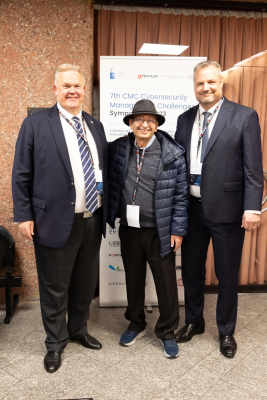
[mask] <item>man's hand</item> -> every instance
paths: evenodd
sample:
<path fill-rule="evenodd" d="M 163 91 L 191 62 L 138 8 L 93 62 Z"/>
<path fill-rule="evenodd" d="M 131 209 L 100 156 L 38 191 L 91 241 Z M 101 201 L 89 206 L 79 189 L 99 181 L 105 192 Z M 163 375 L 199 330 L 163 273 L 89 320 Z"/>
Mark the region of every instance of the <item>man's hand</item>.
<path fill-rule="evenodd" d="M 174 253 L 177 249 L 179 249 L 181 245 L 183 240 L 183 236 L 171 235 L 171 247 L 175 246 L 174 247 L 174 251 L 173 249 Z"/>
<path fill-rule="evenodd" d="M 21 234 L 25 236 L 28 239 L 32 241 L 33 241 L 32 235 L 33 237 L 34 233 L 34 222 L 32 221 L 26 221 L 18 224 L 18 228 Z"/>
<path fill-rule="evenodd" d="M 256 214 L 248 212 L 244 212 L 242 220 L 242 224 L 241 227 L 242 227 L 246 230 L 251 231 L 259 227 L 260 223 L 260 217 L 262 217 L 258 214 Z"/>

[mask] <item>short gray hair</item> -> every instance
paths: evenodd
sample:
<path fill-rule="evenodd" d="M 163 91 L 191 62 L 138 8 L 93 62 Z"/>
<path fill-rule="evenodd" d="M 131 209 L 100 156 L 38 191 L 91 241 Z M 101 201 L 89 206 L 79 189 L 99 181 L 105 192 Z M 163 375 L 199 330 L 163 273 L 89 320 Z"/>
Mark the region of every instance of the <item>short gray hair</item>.
<path fill-rule="evenodd" d="M 84 73 L 81 67 L 77 65 L 67 64 L 63 64 L 59 65 L 55 73 L 54 78 L 54 82 L 56 86 L 57 82 L 57 81 L 59 73 L 67 71 L 75 71 L 79 72 L 83 79 L 83 83 L 85 84 L 85 78 Z"/>
<path fill-rule="evenodd" d="M 212 66 L 217 69 L 218 72 L 221 77 L 222 75 L 221 68 L 219 64 L 215 61 L 210 60 L 206 60 L 199 63 L 194 67 L 194 79 L 196 73 L 199 69 L 208 68 L 206 67 Z"/>

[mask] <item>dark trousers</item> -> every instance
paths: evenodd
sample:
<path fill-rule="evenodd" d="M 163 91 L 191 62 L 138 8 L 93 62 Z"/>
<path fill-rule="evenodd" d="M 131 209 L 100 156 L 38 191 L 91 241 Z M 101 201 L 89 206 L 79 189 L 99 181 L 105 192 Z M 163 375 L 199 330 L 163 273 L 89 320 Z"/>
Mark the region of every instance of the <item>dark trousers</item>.
<path fill-rule="evenodd" d="M 125 271 L 128 306 L 124 317 L 131 322 L 128 329 L 136 332 L 140 332 L 144 330 L 146 326 L 144 307 L 145 296 L 146 262 L 149 263 L 154 279 L 157 295 L 160 315 L 155 327 L 155 333 L 158 338 L 163 339 L 170 339 L 174 338 L 174 330 L 177 329 L 179 321 L 179 310 L 176 273 L 175 264 L 175 254 L 173 251 L 161 259 L 160 255 L 159 240 L 155 228 L 136 228 L 120 225 L 119 234 L 121 242 L 121 253 Z"/>
<path fill-rule="evenodd" d="M 205 265 L 210 238 L 212 238 L 214 254 L 215 272 L 219 282 L 218 287 L 218 295 L 216 315 L 218 330 L 223 335 L 232 335 L 235 330 L 237 311 L 238 275 L 241 259 L 244 236 L 244 230 L 241 226 L 241 221 L 236 223 L 213 223 L 207 220 L 203 211 L 202 202 L 191 196 L 191 214 L 189 219 L 187 236 L 184 238 L 182 246 L 182 275 L 185 292 L 185 301 L 186 323 L 200 323 L 203 319 L 205 274 Z"/>
<path fill-rule="evenodd" d="M 40 300 L 43 323 L 47 336 L 45 343 L 48 351 L 63 350 L 69 341 L 69 337 L 81 337 L 87 334 L 87 322 L 89 318 L 89 309 L 95 290 L 98 276 L 99 258 L 99 251 L 101 242 L 102 228 L 102 209 L 98 209 L 92 218 L 81 218 L 75 217 L 70 235 L 65 245 L 60 248 L 52 248 L 44 246 L 38 244 L 34 244 L 35 249 L 40 295 Z M 66 314 L 68 310 L 68 324 L 66 321 Z"/>

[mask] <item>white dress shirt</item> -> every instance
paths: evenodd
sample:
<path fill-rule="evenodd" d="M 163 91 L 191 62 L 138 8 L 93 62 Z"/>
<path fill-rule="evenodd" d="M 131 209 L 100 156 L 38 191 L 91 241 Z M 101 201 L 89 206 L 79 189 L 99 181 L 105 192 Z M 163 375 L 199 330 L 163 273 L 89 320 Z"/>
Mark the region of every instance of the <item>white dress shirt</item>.
<path fill-rule="evenodd" d="M 203 114 L 206 110 L 203 109 L 201 105 L 199 105 L 199 108 L 197 113 L 195 119 L 193 127 L 191 139 L 191 143 L 190 156 L 191 164 L 201 164 L 200 162 L 202 147 L 202 139 L 201 142 L 199 150 L 198 157 L 197 159 L 197 148 L 199 136 L 199 114 L 200 116 L 200 120 L 201 128 L 202 128 L 204 120 L 204 116 Z M 201 197 L 200 192 L 200 186 L 192 185 L 190 185 L 190 194 L 196 197 Z M 217 118 L 220 108 L 220 106 L 218 110 L 215 114 L 208 126 L 208 130 L 209 138 Z M 213 113 L 218 103 L 208 110 L 208 112 Z"/>
<path fill-rule="evenodd" d="M 87 211 L 86 206 L 85 185 L 83 169 L 75 130 L 73 128 L 61 115 L 60 119 L 66 142 L 70 159 L 70 161 L 74 178 L 74 184 L 76 192 L 75 213 L 79 213 Z M 85 138 L 89 145 L 93 159 L 94 165 L 94 169 L 99 169 L 99 159 L 96 145 L 94 139 L 90 130 L 88 126 L 84 120 L 85 131 Z M 73 115 L 64 109 L 57 103 L 58 109 L 65 115 L 68 120 L 72 121 Z M 101 195 L 98 195 L 98 207 L 102 206 L 102 199 Z M 82 109 L 77 116 L 82 122 Z"/>
<path fill-rule="evenodd" d="M 192 132 L 191 141 L 190 156 L 191 164 L 200 164 L 201 153 L 202 149 L 202 139 L 200 145 L 199 152 L 197 158 L 197 147 L 199 136 L 199 114 L 200 116 L 200 123 L 202 128 L 204 120 L 204 115 L 202 114 L 206 111 L 199 103 L 199 108 L 197 113 L 195 119 Z M 221 104 L 219 108 L 215 114 L 208 126 L 208 133 L 210 137 L 215 123 L 220 110 Z M 200 186 L 190 185 L 190 194 L 195 197 L 201 197 L 200 192 Z M 257 214 L 261 214 L 261 211 L 247 210 L 244 212 L 249 212 Z M 218 103 L 208 110 L 212 115 Z"/>

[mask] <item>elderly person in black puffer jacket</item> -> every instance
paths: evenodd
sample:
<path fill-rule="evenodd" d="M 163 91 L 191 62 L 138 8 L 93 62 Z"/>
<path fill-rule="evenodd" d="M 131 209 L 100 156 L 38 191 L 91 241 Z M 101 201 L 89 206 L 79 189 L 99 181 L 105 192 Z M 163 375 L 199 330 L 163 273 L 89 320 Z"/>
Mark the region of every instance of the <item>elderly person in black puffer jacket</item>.
<path fill-rule="evenodd" d="M 121 337 L 120 344 L 126 346 L 134 345 L 136 339 L 145 335 L 146 322 L 144 310 L 146 267 L 146 261 L 150 265 L 157 292 L 160 316 L 155 327 L 155 334 L 160 339 L 164 349 L 164 356 L 171 358 L 177 357 L 179 352 L 177 344 L 174 338 L 174 331 L 178 327 L 179 313 L 175 265 L 175 251 L 180 247 L 187 230 L 187 188 L 186 167 L 183 148 L 170 136 L 166 132 L 156 129 L 165 122 L 165 118 L 158 113 L 153 103 L 149 100 L 140 100 L 134 106 L 132 113 L 124 118 L 124 122 L 133 130 L 127 136 L 120 138 L 110 144 L 109 196 L 108 222 L 113 229 L 117 217 L 121 217 L 119 233 L 121 244 L 121 253 L 125 271 L 128 306 L 124 317 L 131 322 L 128 329 Z"/>

